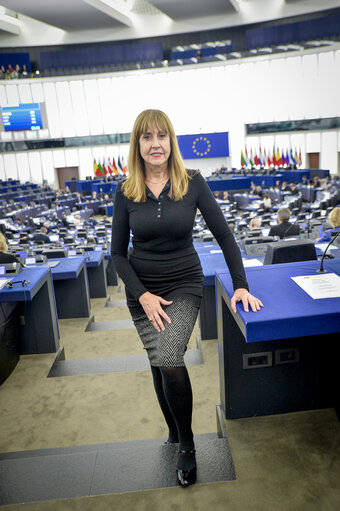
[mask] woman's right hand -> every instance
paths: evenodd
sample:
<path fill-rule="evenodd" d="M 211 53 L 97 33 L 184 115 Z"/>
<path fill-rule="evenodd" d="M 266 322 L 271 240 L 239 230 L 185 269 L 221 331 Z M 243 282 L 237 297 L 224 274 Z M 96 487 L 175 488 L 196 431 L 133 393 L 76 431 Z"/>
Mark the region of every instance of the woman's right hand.
<path fill-rule="evenodd" d="M 153 294 L 149 292 L 146 292 L 139 297 L 139 301 L 143 308 L 148 318 L 152 323 L 155 329 L 159 332 L 165 330 L 165 328 L 162 319 L 163 317 L 170 325 L 171 320 L 164 310 L 161 305 L 167 306 L 172 304 L 172 301 L 168 301 L 159 296 Z"/>

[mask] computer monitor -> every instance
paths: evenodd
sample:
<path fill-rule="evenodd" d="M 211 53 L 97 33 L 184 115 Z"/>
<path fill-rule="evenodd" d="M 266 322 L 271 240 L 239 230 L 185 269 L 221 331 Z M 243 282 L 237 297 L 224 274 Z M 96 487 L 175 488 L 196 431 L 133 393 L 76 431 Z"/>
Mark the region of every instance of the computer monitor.
<path fill-rule="evenodd" d="M 313 260 L 317 260 L 316 250 L 313 242 L 305 239 L 298 240 L 282 241 L 268 244 L 263 265 L 295 262 L 300 261 Z"/>

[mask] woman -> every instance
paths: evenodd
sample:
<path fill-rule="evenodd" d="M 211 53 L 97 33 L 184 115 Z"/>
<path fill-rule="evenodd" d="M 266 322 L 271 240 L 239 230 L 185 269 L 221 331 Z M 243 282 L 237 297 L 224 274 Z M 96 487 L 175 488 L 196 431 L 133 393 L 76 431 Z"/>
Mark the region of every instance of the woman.
<path fill-rule="evenodd" d="M 331 239 L 331 233 L 334 231 L 340 230 L 340 207 L 336 207 L 329 213 L 328 218 L 329 222 L 332 227 L 332 229 L 328 229 L 322 232 L 320 237 L 315 241 L 322 242 L 329 242 Z"/>
<path fill-rule="evenodd" d="M 248 287 L 238 247 L 210 190 L 199 172 L 186 170 L 182 161 L 175 133 L 170 121 L 164 113 L 158 110 L 146 110 L 137 117 L 131 136 L 128 166 L 129 175 L 125 182 L 118 184 L 115 197 L 111 249 L 118 273 L 125 284 L 127 303 L 137 330 L 148 353 L 157 397 L 169 429 L 168 443 L 179 443 L 177 470 L 178 483 L 185 488 L 196 481 L 196 466 L 194 440 L 191 427 L 192 405 L 192 392 L 188 373 L 183 358 L 193 328 L 197 318 L 203 290 L 203 275 L 199 259 L 192 242 L 192 234 L 196 211 L 199 208 L 208 226 L 221 246 L 232 276 L 235 292 L 232 301 L 232 308 L 236 314 L 236 303 L 242 301 L 245 309 L 259 310 L 262 303 L 248 292 Z M 133 236 L 133 247 L 128 259 L 127 254 L 131 228 Z"/>
<path fill-rule="evenodd" d="M 263 205 L 264 209 L 268 211 L 270 210 L 272 206 L 272 202 L 270 197 L 266 192 L 263 196 Z"/>
<path fill-rule="evenodd" d="M 14 255 L 7 253 L 8 247 L 7 242 L 5 237 L 1 232 L 0 235 L 0 265 L 3 264 L 11 263 L 16 262 L 18 263 L 19 261 Z"/>

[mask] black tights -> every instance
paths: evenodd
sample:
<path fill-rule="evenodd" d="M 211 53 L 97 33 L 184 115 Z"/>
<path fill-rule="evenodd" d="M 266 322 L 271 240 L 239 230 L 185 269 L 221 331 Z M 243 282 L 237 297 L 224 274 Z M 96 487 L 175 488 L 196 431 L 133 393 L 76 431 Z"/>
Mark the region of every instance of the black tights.
<path fill-rule="evenodd" d="M 159 403 L 169 429 L 169 442 L 180 442 L 180 450 L 188 451 L 194 449 L 193 433 L 191 428 L 192 410 L 192 391 L 188 372 L 186 367 L 157 367 L 151 366 L 154 384 Z"/>

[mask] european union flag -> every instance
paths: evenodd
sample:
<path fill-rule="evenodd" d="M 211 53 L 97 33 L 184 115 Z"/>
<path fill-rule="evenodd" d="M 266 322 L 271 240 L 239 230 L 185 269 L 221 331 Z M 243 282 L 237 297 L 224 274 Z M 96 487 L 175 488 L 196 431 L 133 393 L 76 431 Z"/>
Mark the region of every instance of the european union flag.
<path fill-rule="evenodd" d="M 229 156 L 229 151 L 228 132 L 221 132 L 217 133 L 198 134 L 177 136 L 178 140 L 179 146 L 183 159 L 205 158 L 222 157 Z"/>

